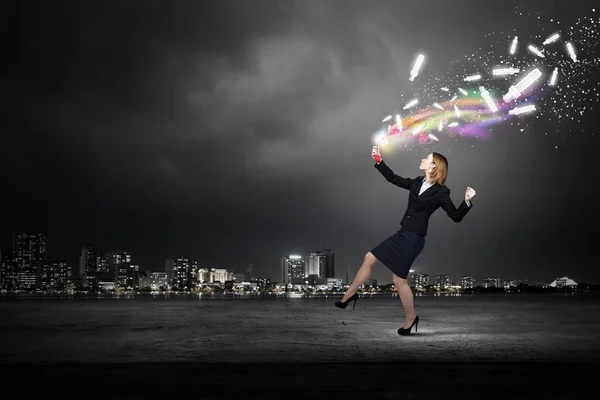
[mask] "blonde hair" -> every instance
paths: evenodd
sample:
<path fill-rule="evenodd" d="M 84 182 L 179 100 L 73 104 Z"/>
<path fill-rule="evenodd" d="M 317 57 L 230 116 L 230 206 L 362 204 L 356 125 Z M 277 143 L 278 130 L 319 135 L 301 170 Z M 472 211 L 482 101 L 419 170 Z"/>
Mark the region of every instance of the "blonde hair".
<path fill-rule="evenodd" d="M 433 152 L 432 154 L 433 160 L 434 165 L 435 163 L 434 171 L 430 174 L 433 181 L 444 187 L 448 172 L 448 162 L 445 156 L 437 152 Z"/>

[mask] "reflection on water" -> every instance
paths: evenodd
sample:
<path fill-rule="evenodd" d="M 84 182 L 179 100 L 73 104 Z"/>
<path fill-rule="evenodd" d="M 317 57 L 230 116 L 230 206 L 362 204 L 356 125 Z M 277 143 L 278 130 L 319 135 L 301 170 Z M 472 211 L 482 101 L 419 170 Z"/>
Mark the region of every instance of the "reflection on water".
<path fill-rule="evenodd" d="M 48 300 L 69 299 L 91 299 L 104 300 L 151 299 L 162 300 L 166 299 L 179 300 L 242 300 L 247 299 L 258 300 L 291 299 L 295 298 L 310 299 L 322 299 L 326 298 L 337 299 L 341 298 L 345 292 L 319 293 L 314 294 L 292 293 L 280 293 L 276 294 L 262 293 L 216 293 L 200 294 L 178 293 L 123 293 L 119 294 L 111 293 L 37 293 L 18 293 L 0 294 L 0 300 L 21 299 L 44 299 Z M 428 293 L 416 292 L 414 297 L 489 297 L 526 296 L 526 294 L 512 293 L 498 293 L 494 294 L 478 293 Z M 358 293 L 361 298 L 391 298 L 398 297 L 398 293 Z M 569 296 L 567 297 L 577 296 L 576 292 L 570 293 L 548 293 L 536 294 L 536 296 Z"/>

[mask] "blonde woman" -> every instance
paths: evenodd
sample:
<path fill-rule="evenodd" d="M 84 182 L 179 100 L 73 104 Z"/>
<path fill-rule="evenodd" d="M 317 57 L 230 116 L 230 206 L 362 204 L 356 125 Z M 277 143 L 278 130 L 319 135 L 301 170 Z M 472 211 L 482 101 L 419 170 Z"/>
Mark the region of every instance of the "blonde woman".
<path fill-rule="evenodd" d="M 355 278 L 341 300 L 335 303 L 336 307 L 345 309 L 352 300 L 354 309 L 358 297 L 357 290 L 371 275 L 374 267 L 379 261 L 393 272 L 393 281 L 398 291 L 406 316 L 404 324 L 397 330 L 400 335 L 409 335 L 414 325 L 417 333 L 419 318 L 415 313 L 413 295 L 407 280 L 408 273 L 413 263 L 424 247 L 429 218 L 440 206 L 454 222 L 460 222 L 472 207 L 472 199 L 476 193 L 474 189 L 467 187 L 464 200 L 457 209 L 450 197 L 450 190 L 445 186 L 448 170 L 448 161 L 443 155 L 433 152 L 420 161 L 420 169 L 426 174 L 413 179 L 398 176 L 383 162 L 377 145 L 372 148 L 372 156 L 375 162 L 375 166 L 387 181 L 409 191 L 409 198 L 408 207 L 401 222 L 401 229 L 368 252 Z"/>

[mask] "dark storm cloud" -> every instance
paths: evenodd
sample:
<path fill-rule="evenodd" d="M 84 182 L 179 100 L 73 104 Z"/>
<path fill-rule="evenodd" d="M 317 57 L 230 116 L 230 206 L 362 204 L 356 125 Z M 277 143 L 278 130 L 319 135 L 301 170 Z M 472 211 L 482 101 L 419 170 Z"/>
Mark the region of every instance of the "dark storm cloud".
<path fill-rule="evenodd" d="M 20 131 L 2 151 L 3 180 L 21 194 L 21 202 L 8 202 L 6 216 L 30 222 L 12 223 L 11 229 L 47 229 L 50 236 L 73 244 L 69 250 L 73 254 L 83 242 L 93 242 L 105 250 L 123 248 L 132 251 L 144 268 L 159 269 L 165 256 L 181 253 L 200 258 L 201 263 L 239 269 L 254 260 L 261 272 L 278 280 L 278 256 L 328 245 L 338 252 L 339 277 L 347 264 L 358 265 L 367 250 L 397 230 L 407 195 L 386 183 L 372 166 L 370 134 L 378 128 L 376 122 L 403 93 L 413 93 L 406 77 L 416 52 L 427 48 L 430 73 L 442 75 L 450 58 L 476 50 L 475 42 L 492 26 L 503 27 L 511 21 L 511 5 L 435 2 L 428 14 L 419 3 L 339 1 L 330 1 L 98 2 L 19 2 L 20 33 L 22 37 L 20 76 L 12 80 L 12 91 L 23 99 L 24 117 L 11 115 Z M 532 246 L 521 248 L 529 236 L 518 232 L 524 220 L 547 228 L 546 209 L 520 204 L 528 179 L 512 180 L 528 162 L 511 160 L 501 176 L 491 156 L 510 153 L 510 144 L 499 140 L 494 151 L 482 144 L 476 152 L 467 143 L 447 154 L 452 168 L 449 182 L 456 205 L 461 202 L 467 185 L 477 188 L 476 209 L 460 225 L 453 224 L 441 210 L 433 217 L 428 247 L 419 261 L 433 273 L 449 271 L 486 275 L 513 261 L 504 249 L 528 255 Z M 420 152 L 383 152 L 395 172 L 417 177 Z M 388 280 L 388 272 L 382 267 L 375 277 Z M 463 246 L 474 250 L 467 258 Z M 543 189 L 535 195 L 543 202 Z"/>

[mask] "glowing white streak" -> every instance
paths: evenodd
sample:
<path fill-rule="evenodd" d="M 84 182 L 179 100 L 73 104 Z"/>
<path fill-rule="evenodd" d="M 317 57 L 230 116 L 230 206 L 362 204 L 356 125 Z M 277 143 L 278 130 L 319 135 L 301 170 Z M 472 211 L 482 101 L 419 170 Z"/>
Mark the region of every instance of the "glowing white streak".
<path fill-rule="evenodd" d="M 388 144 L 387 138 L 385 134 L 381 134 L 376 140 L 375 143 L 378 145 L 384 144 Z"/>
<path fill-rule="evenodd" d="M 447 92 L 449 91 L 449 88 L 445 87 L 442 87 L 441 90 Z"/>
<path fill-rule="evenodd" d="M 558 71 L 558 69 L 559 68 L 555 67 L 552 73 L 551 78 L 549 84 L 552 86 L 554 86 L 556 83 Z"/>
<path fill-rule="evenodd" d="M 540 70 L 537 68 L 527 74 L 519 83 L 510 87 L 508 92 L 503 96 L 503 100 L 507 103 L 512 100 L 516 100 L 521 95 L 523 91 L 533 84 L 536 80 L 540 78 L 542 74 Z"/>
<path fill-rule="evenodd" d="M 454 110 L 457 117 L 461 116 L 460 115 L 460 111 L 459 109 L 455 104 L 454 106 Z"/>
<path fill-rule="evenodd" d="M 481 79 L 481 75 L 479 74 L 473 74 L 475 75 L 467 76 L 468 77 L 464 78 L 464 81 L 470 82 L 471 81 L 475 81 Z"/>
<path fill-rule="evenodd" d="M 509 110 L 509 114 L 514 115 L 519 115 L 525 113 L 531 112 L 536 110 L 536 109 L 535 105 L 529 105 L 527 106 L 521 107 L 517 107 L 513 109 Z"/>
<path fill-rule="evenodd" d="M 543 43 L 543 45 L 546 45 L 554 42 L 560 37 L 559 33 L 555 33 L 546 39 Z"/>
<path fill-rule="evenodd" d="M 389 115 L 385 117 L 382 121 L 382 123 L 384 123 L 392 119 L 392 115 Z"/>
<path fill-rule="evenodd" d="M 458 126 L 458 122 L 453 122 L 447 125 L 449 127 L 453 127 Z"/>
<path fill-rule="evenodd" d="M 443 128 L 443 120 L 440 120 L 439 124 L 438 125 L 438 131 L 441 131 Z"/>
<path fill-rule="evenodd" d="M 400 115 L 398 113 L 396 116 L 396 122 L 398 126 L 400 132 L 402 132 L 402 120 Z"/>
<path fill-rule="evenodd" d="M 489 93 L 483 86 L 479 86 L 479 89 L 482 96 L 486 102 L 489 108 L 492 112 L 496 112 L 497 108 L 491 97 Z"/>
<path fill-rule="evenodd" d="M 413 134 L 414 135 L 418 134 L 425 126 L 426 124 L 424 123 L 422 124 L 416 128 L 414 129 Z"/>
<path fill-rule="evenodd" d="M 538 49 L 534 46 L 533 45 L 529 45 L 528 48 L 529 51 L 540 57 L 545 58 L 544 54 Z"/>
<path fill-rule="evenodd" d="M 461 88 L 458 88 L 458 89 L 463 95 L 467 96 L 468 94 L 468 92 Z"/>
<path fill-rule="evenodd" d="M 571 43 L 569 42 L 568 41 L 566 45 L 570 56 L 573 62 L 577 62 L 577 58 L 573 47 Z"/>
<path fill-rule="evenodd" d="M 457 99 L 457 95 L 454 95 L 450 101 L 452 102 L 456 100 Z"/>
<path fill-rule="evenodd" d="M 418 104 L 418 99 L 413 99 L 415 100 L 412 100 L 403 107 L 404 110 L 405 108 L 405 110 L 410 108 L 417 104 Z"/>
<path fill-rule="evenodd" d="M 420 54 L 419 55 L 410 73 L 409 81 L 413 81 L 418 74 L 419 74 L 419 70 L 421 66 L 424 59 L 424 55 Z"/>
<path fill-rule="evenodd" d="M 519 68 L 508 67 L 504 67 L 502 68 L 493 69 L 492 73 L 496 76 L 508 75 L 512 75 L 521 71 L 520 70 Z"/>
<path fill-rule="evenodd" d="M 513 40 L 509 51 L 511 55 L 515 53 L 516 48 L 518 41 L 518 36 L 515 36 Z"/>
<path fill-rule="evenodd" d="M 439 139 L 435 136 L 432 134 L 430 134 L 427 136 L 434 140 L 439 141 Z"/>
<path fill-rule="evenodd" d="M 441 105 L 437 103 L 433 103 L 433 106 L 441 110 L 445 110 L 444 109 Z"/>

